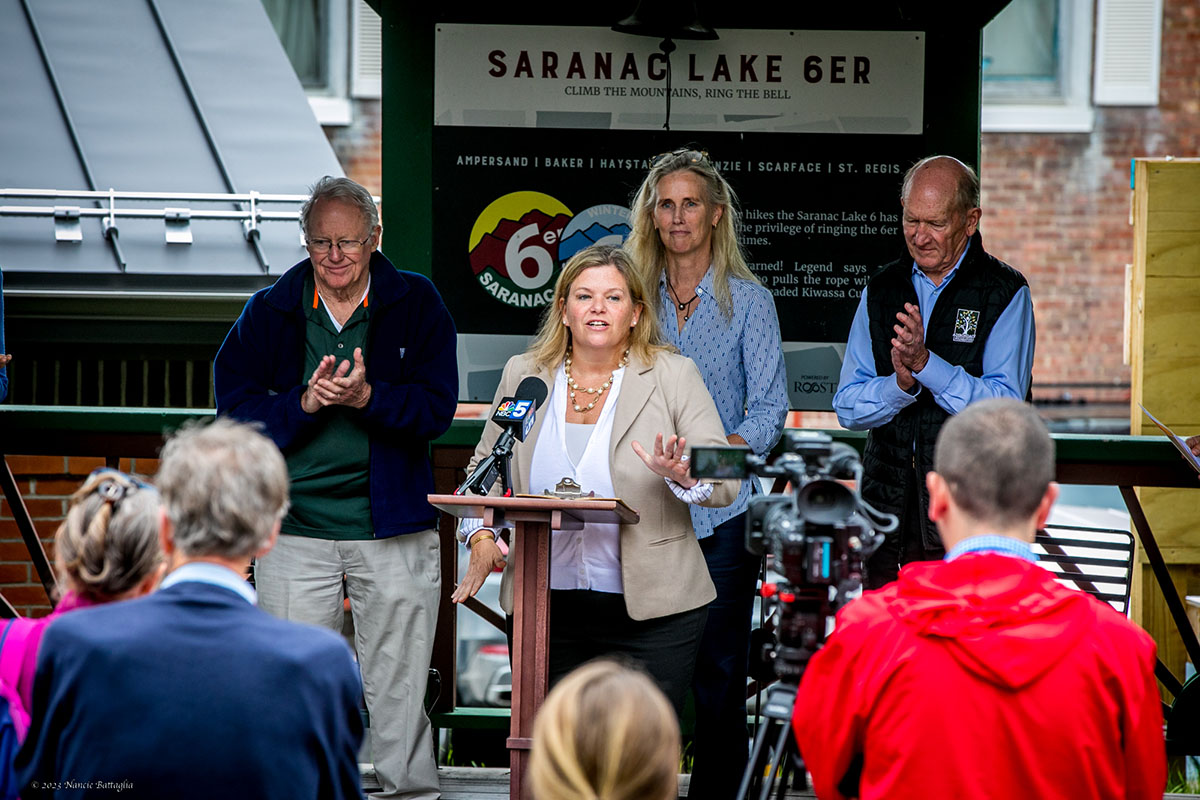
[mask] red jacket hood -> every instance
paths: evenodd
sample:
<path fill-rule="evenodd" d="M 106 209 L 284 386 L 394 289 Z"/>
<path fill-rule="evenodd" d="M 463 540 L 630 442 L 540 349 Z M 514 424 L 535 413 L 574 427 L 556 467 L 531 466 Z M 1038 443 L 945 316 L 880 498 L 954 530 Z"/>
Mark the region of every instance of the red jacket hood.
<path fill-rule="evenodd" d="M 943 638 L 956 661 L 965 669 L 998 686 L 1019 689 L 1035 681 L 1059 661 L 1088 627 L 1080 623 L 1095 613 L 1088 595 L 1061 587 L 1046 569 L 1022 559 L 996 554 L 982 553 L 964 555 L 951 562 L 919 562 L 904 567 L 897 582 L 880 593 L 892 595 L 884 600 L 891 614 L 920 636 Z"/>

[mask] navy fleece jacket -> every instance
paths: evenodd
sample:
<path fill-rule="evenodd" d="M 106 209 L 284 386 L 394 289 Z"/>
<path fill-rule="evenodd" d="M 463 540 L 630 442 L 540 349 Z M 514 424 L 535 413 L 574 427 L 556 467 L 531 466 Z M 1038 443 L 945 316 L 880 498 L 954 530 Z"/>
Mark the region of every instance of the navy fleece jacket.
<path fill-rule="evenodd" d="M 370 438 L 370 505 L 376 539 L 433 528 L 438 514 L 425 497 L 434 490 L 428 443 L 450 427 L 457 404 L 456 332 L 450 315 L 432 282 L 419 274 L 398 270 L 380 252 L 374 252 L 369 265 L 372 293 L 366 355 L 366 377 L 373 393 L 361 416 Z M 302 295 L 305 279 L 313 267 L 307 258 L 250 299 L 219 350 L 213 369 L 218 414 L 263 423 L 266 432 L 284 452 L 308 427 L 320 424 L 321 412 L 309 416 L 299 404 L 309 376 L 303 374 L 306 318 Z"/>

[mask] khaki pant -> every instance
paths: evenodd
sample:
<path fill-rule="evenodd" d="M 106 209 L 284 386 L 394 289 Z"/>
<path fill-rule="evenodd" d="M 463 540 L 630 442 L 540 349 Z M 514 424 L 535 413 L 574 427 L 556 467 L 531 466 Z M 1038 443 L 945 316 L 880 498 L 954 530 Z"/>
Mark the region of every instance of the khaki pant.
<path fill-rule="evenodd" d="M 275 547 L 257 562 L 255 573 L 260 607 L 275 616 L 341 631 L 343 622 L 343 575 L 354 621 L 355 639 L 370 722 L 370 748 L 382 790 L 370 797 L 414 800 L 440 797 L 430 722 L 423 706 L 435 631 L 440 590 L 440 550 L 437 530 L 428 530 L 381 540 L 336 541 L 281 534 Z"/>

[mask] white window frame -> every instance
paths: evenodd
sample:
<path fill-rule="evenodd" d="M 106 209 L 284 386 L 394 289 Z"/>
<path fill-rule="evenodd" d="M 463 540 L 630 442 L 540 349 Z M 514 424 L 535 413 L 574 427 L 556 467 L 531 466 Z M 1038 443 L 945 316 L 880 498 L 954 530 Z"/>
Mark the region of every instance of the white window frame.
<path fill-rule="evenodd" d="M 326 60 L 326 84 L 322 87 L 305 87 L 310 107 L 321 126 L 348 126 L 352 120 L 352 106 L 348 93 L 348 72 L 350 33 L 348 0 L 325 0 L 326 25 L 327 37 L 324 43 Z"/>
<path fill-rule="evenodd" d="M 1097 0 L 1097 14 L 1094 101 L 1097 106 L 1153 106 L 1158 105 L 1162 65 L 1161 44 L 1163 21 L 1163 0 Z"/>
<path fill-rule="evenodd" d="M 981 114 L 981 128 L 983 132 L 1089 132 L 1094 128 L 1095 115 L 1091 100 L 1092 72 L 1093 0 L 1062 0 L 1059 10 L 1061 93 L 1056 97 L 1040 102 L 1011 102 L 984 99 Z"/>
<path fill-rule="evenodd" d="M 380 16 L 363 0 L 352 0 L 354 5 L 352 19 L 352 49 L 350 63 L 351 70 L 350 81 L 350 95 L 355 98 L 378 99 L 382 98 L 382 33 Z"/>

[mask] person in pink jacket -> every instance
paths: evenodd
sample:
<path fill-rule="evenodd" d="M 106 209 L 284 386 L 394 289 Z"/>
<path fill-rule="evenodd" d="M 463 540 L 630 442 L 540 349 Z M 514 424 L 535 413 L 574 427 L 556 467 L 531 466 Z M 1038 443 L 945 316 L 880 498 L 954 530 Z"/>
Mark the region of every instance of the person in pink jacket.
<path fill-rule="evenodd" d="M 159 496 L 152 486 L 117 470 L 104 468 L 93 472 L 71 498 L 68 513 L 55 536 L 55 559 L 61 593 L 59 601 L 51 614 L 40 619 L 20 618 L 11 621 L 0 648 L 0 680 L 15 688 L 27 714 L 30 708 L 38 649 L 46 627 L 63 614 L 83 607 L 131 598 L 149 593 L 157 586 L 165 568 L 158 532 Z"/>
<path fill-rule="evenodd" d="M 930 510 L 947 550 L 945 561 L 911 563 L 901 570 L 898 580 L 845 606 L 825 647 L 814 656 L 800 684 L 792 723 L 819 798 L 1071 798 L 1162 798 L 1166 780 L 1163 720 L 1154 674 L 1155 644 L 1149 636 L 1110 606 L 1060 584 L 1038 564 L 1030 546 L 1056 498 L 1054 447 L 1043 424 L 1029 405 L 1008 399 L 977 402 L 947 421 L 937 440 L 933 472 L 929 473 Z"/>

